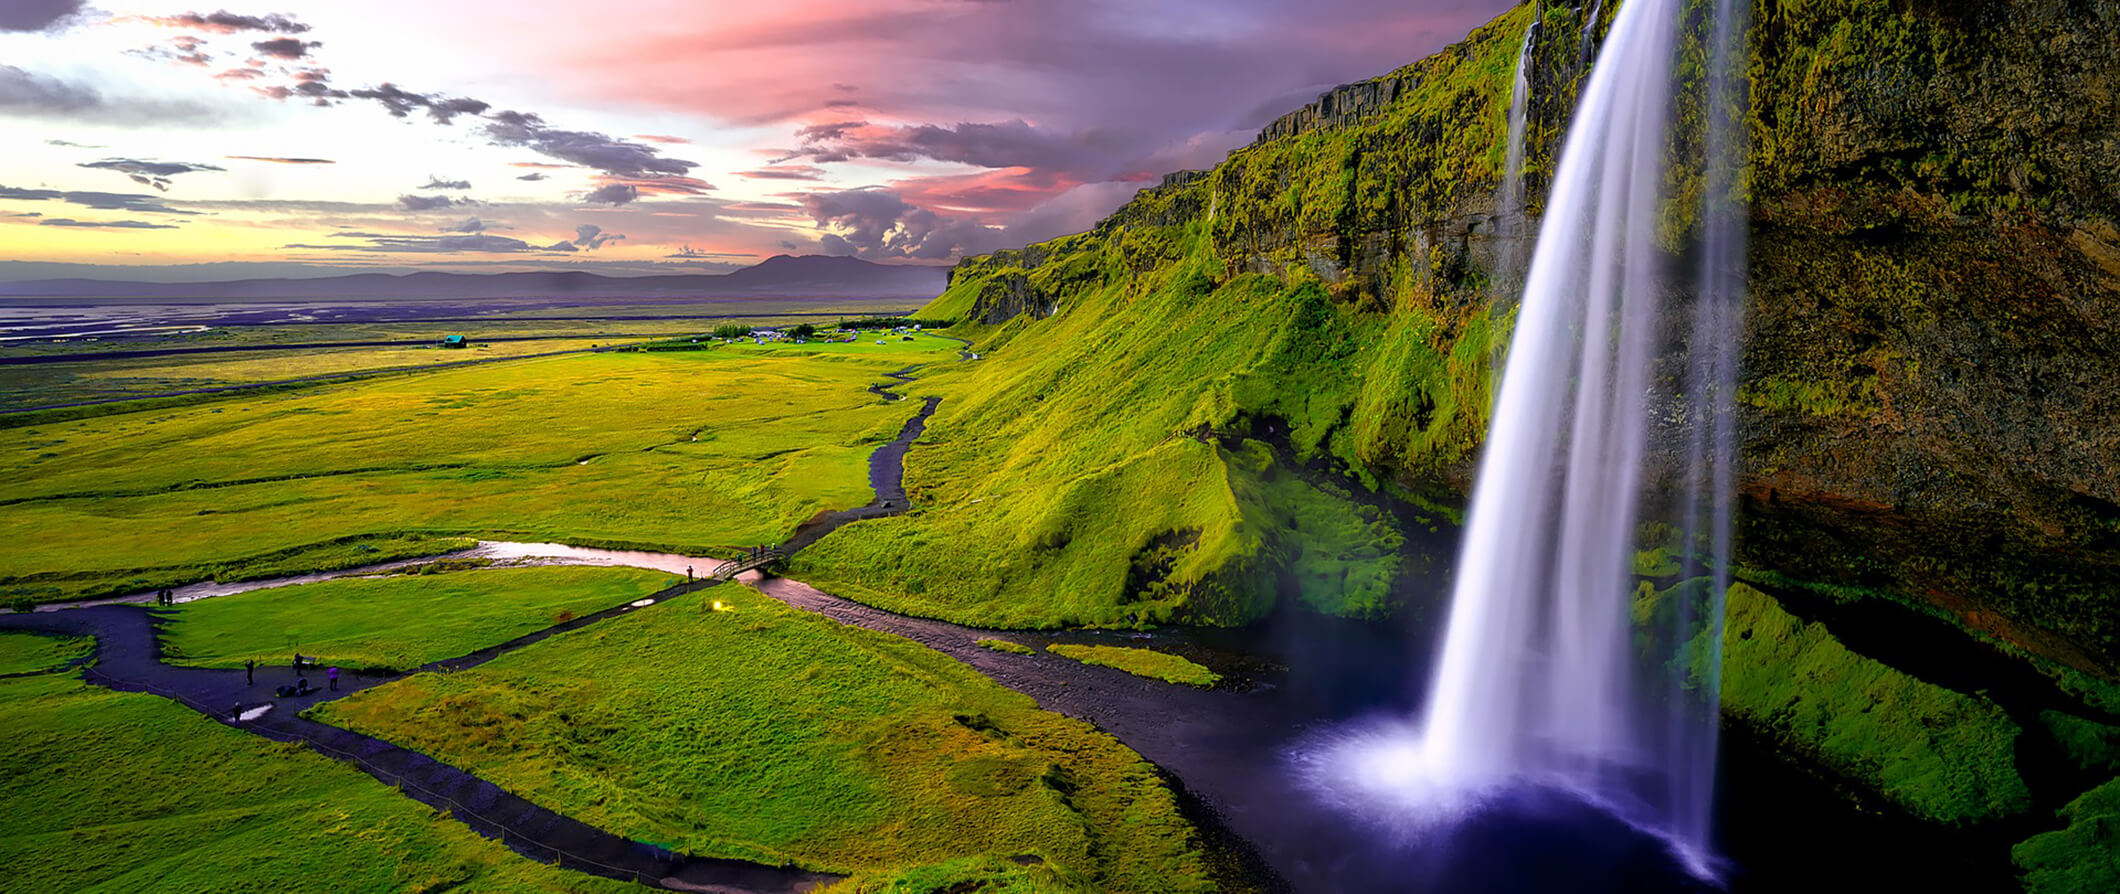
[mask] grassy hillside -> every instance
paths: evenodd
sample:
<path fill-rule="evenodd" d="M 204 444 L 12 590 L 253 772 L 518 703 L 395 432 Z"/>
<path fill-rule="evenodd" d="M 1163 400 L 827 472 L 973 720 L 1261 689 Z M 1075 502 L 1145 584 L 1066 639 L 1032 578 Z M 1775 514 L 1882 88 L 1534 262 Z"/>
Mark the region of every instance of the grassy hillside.
<path fill-rule="evenodd" d="M 1493 207 L 1513 65 L 1535 9 L 1525 4 L 1432 57 L 1293 113 L 1213 170 L 1169 176 L 1089 232 L 964 261 L 923 317 L 954 317 L 985 359 L 920 386 L 946 400 L 907 468 L 920 512 L 838 532 L 799 560 L 799 571 L 889 608 L 993 624 L 1243 622 L 1287 597 L 1322 611 L 1374 616 L 1399 607 L 1390 581 L 1417 563 L 1418 521 L 1376 525 L 1364 512 L 1372 491 L 1447 510 L 1462 501 L 1510 315 L 1492 291 L 1500 237 Z M 1741 552 L 1748 564 L 1819 585 L 1887 592 L 2076 672 L 2117 680 L 2120 673 L 2120 439 L 2120 329 L 2120 123 L 2061 87 L 2120 84 L 2120 3 L 2001 0 L 1947 7 L 1837 0 L 1757 5 L 1751 44 L 1752 297 L 1744 358 Z M 1527 186 L 1537 211 L 1585 68 L 1578 64 L 1579 9 L 1550 3 L 1532 66 Z M 1694 182 L 1679 174 L 1670 185 L 1670 262 L 1687 270 Z M 1682 101 L 1672 155 L 1697 153 L 1700 115 Z M 1681 97 L 1696 95 L 1702 71 L 1694 38 L 1677 67 Z"/>
<path fill-rule="evenodd" d="M 894 609 L 967 621 L 1021 625 L 1195 621 L 1234 624 L 1264 615 L 1284 592 L 1318 612 L 1377 617 L 1397 609 L 1393 582 L 1427 558 L 1406 552 L 1408 525 L 1428 527 L 1429 518 L 1394 519 L 1377 505 L 1378 469 L 1441 472 L 1468 463 L 1484 428 L 1494 333 L 1485 310 L 1430 289 L 1438 279 L 1471 275 L 1407 260 L 1393 265 L 1388 301 L 1326 253 L 1271 273 L 1309 248 L 1266 246 L 1293 227 L 1364 227 L 1364 203 L 1387 202 L 1376 214 L 1442 213 L 1491 182 L 1499 158 L 1512 66 L 1531 10 L 1526 6 L 1395 77 L 1424 85 L 1385 114 L 1355 126 L 1246 149 L 1206 177 L 1146 193 L 1094 232 L 961 264 L 948 291 L 919 315 L 963 317 L 986 359 L 923 379 L 916 389 L 946 397 L 906 472 L 918 512 L 841 530 L 796 558 L 797 573 Z M 1432 190 L 1405 192 L 1363 178 L 1413 176 L 1431 177 Z M 1019 305 L 1035 309 L 991 325 L 992 308 Z"/>

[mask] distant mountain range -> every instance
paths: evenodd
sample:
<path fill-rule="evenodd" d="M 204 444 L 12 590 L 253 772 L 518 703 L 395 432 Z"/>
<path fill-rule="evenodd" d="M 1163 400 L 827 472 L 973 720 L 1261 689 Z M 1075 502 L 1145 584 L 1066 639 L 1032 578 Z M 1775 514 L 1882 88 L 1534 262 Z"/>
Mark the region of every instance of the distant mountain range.
<path fill-rule="evenodd" d="M 937 296 L 946 285 L 946 267 L 883 265 L 848 257 L 780 255 L 731 273 L 617 277 L 581 272 L 359 274 L 311 279 L 272 278 L 193 283 L 144 283 L 75 278 L 0 283 L 0 297 L 269 300 L 274 299 L 595 297 L 599 298 L 834 297 L 921 298 Z"/>

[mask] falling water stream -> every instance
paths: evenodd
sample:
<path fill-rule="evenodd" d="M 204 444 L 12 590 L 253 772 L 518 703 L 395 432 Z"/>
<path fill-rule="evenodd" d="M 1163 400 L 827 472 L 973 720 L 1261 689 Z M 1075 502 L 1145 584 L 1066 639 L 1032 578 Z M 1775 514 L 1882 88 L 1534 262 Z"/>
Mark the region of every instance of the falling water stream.
<path fill-rule="evenodd" d="M 1507 315 L 1513 310 L 1523 275 L 1522 261 L 1526 244 L 1528 221 L 1524 182 L 1525 146 L 1531 90 L 1530 74 L 1536 42 L 1542 25 L 1543 8 L 1527 28 L 1516 66 L 1508 112 L 1504 164 L 1500 185 L 1497 189 L 1494 212 L 1494 229 L 1497 243 L 1493 275 L 1495 299 L 1489 309 L 1490 331 L 1500 332 Z M 1506 340 L 1495 337 L 1491 349 L 1491 369 L 1503 369 L 1506 354 Z"/>
<path fill-rule="evenodd" d="M 1579 100 L 1545 206 L 1466 522 L 1443 643 L 1418 722 L 1346 736 L 1326 747 L 1319 783 L 1339 799 L 1412 823 L 1440 823 L 1513 790 L 1564 792 L 1661 837 L 1695 873 L 1715 874 L 1709 827 L 1713 788 L 1721 582 L 1680 595 L 1673 629 L 1646 636 L 1635 622 L 1633 563 L 1640 524 L 1654 515 L 1643 494 L 1667 476 L 1689 555 L 1719 576 L 1728 546 L 1730 411 L 1737 318 L 1742 296 L 1742 221 L 1730 200 L 1735 140 L 1708 134 L 1707 200 L 1699 219 L 1704 281 L 1692 291 L 1659 236 L 1664 221 L 1683 0 L 1632 0 L 1620 7 Z M 1743 23 L 1726 9 L 1716 15 L 1708 121 L 1727 130 L 1728 66 Z M 1691 319 L 1690 340 L 1684 349 L 1664 344 L 1673 321 Z M 1689 649 L 1706 649 L 1709 659 L 1688 661 Z"/>

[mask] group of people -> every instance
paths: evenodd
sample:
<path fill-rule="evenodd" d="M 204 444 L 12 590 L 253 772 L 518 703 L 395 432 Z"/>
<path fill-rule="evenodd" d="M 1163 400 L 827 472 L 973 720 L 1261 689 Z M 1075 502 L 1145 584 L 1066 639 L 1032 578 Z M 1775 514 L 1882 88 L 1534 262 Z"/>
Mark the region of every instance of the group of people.
<path fill-rule="evenodd" d="M 175 601 L 174 589 L 164 588 L 157 591 L 156 596 L 157 604 L 164 607 L 173 606 Z"/>
<path fill-rule="evenodd" d="M 319 690 L 312 686 L 305 675 L 305 671 L 319 667 L 320 663 L 314 656 L 303 656 L 298 652 L 293 655 L 292 668 L 297 675 L 296 684 L 278 686 L 275 690 L 276 697 L 304 696 Z M 324 670 L 329 691 L 337 691 L 340 669 L 334 665 Z M 246 685 L 254 685 L 256 660 L 245 660 Z"/>

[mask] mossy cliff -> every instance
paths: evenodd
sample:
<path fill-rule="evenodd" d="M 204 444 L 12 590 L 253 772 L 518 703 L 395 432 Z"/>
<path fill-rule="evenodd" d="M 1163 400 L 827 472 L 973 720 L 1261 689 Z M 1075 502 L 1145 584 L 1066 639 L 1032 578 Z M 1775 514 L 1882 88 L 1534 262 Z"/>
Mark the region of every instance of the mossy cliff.
<path fill-rule="evenodd" d="M 1485 423 L 1497 322 L 1489 280 L 1500 243 L 1493 206 L 1512 71 L 1533 7 L 1524 5 L 1434 56 L 1290 114 L 1214 170 L 1170 176 L 1087 233 L 964 261 L 925 316 L 964 319 L 987 359 L 934 377 L 930 388 L 949 397 L 908 469 L 924 510 L 826 540 L 826 552 L 871 563 L 847 581 L 880 593 L 920 589 L 901 606 L 961 617 L 1021 622 L 1242 621 L 1267 611 L 1307 560 L 1318 586 L 1294 591 L 1318 608 L 1382 613 L 1405 599 L 1390 588 L 1340 600 L 1323 578 L 1395 581 L 1423 560 L 1397 542 L 1361 514 L 1368 489 L 1445 507 L 1460 503 Z M 1890 593 L 2090 674 L 2112 678 L 2120 661 L 2120 294 L 2120 2 L 1761 2 L 1754 10 L 1750 66 L 1751 299 L 1744 359 L 1742 560 L 1788 580 Z M 1536 213 L 1580 80 L 1580 9 L 1552 4 L 1534 59 L 1528 187 Z M 1316 517 L 1316 534 L 1268 524 L 1281 516 Z M 1700 79 L 1691 45 L 1680 61 L 1682 90 Z M 1676 259 L 1687 250 L 1684 215 L 1673 215 Z"/>

